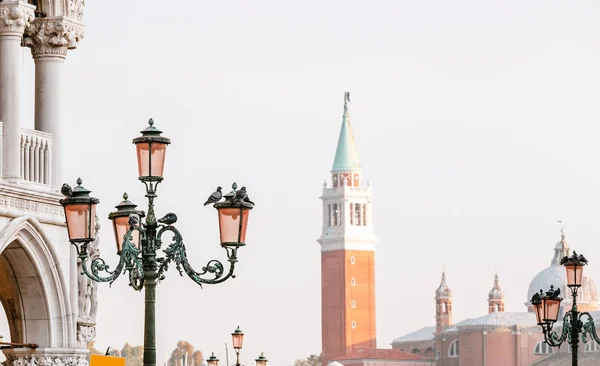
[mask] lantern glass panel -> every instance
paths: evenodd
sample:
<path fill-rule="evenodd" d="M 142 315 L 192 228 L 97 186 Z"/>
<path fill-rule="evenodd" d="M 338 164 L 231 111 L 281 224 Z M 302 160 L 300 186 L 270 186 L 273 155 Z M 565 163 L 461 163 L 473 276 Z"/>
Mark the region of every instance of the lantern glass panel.
<path fill-rule="evenodd" d="M 543 310 L 543 306 L 541 302 L 539 304 L 535 304 L 534 307 L 534 309 L 538 325 L 541 325 L 545 323 L 544 318 Z"/>
<path fill-rule="evenodd" d="M 257 358 L 256 362 L 256 366 L 267 366 L 267 362 L 266 358 L 265 360 L 258 360 Z"/>
<path fill-rule="evenodd" d="M 242 348 L 244 335 L 243 333 L 234 333 L 233 335 L 232 333 L 232 338 L 233 348 L 236 349 L 240 349 Z"/>
<path fill-rule="evenodd" d="M 219 360 L 215 358 L 213 359 L 212 357 L 207 360 L 207 362 L 208 366 L 218 366 L 219 364 Z"/>
<path fill-rule="evenodd" d="M 573 263 L 574 264 L 571 264 L 565 265 L 566 271 L 567 285 L 570 286 L 576 287 L 581 286 L 582 280 L 583 266 L 581 265 L 577 265 Z"/>
<path fill-rule="evenodd" d="M 248 209 L 232 208 L 218 208 L 219 216 L 219 221 L 220 237 L 221 243 L 243 243 L 245 242 L 249 211 Z M 243 221 L 240 229 L 240 219 Z"/>
<path fill-rule="evenodd" d="M 139 177 L 146 177 L 150 176 L 159 177 L 163 177 L 165 156 L 167 145 L 166 143 L 158 142 L 142 142 L 136 144 L 138 164 L 138 169 Z"/>
<path fill-rule="evenodd" d="M 542 320 L 549 322 L 556 322 L 558 315 L 561 301 L 556 299 L 544 299 L 543 301 L 544 313 L 544 319 Z"/>
<path fill-rule="evenodd" d="M 95 234 L 95 218 L 96 204 L 82 203 L 65 205 L 65 213 L 68 229 L 69 240 L 78 240 L 93 239 Z"/>
<path fill-rule="evenodd" d="M 124 241 L 124 237 L 130 227 L 129 220 L 129 216 L 124 216 L 120 217 L 113 218 L 113 224 L 115 237 L 117 248 L 117 252 L 120 253 L 122 249 Z M 139 248 L 139 244 L 140 232 L 136 230 L 131 232 L 132 238 L 132 243 L 134 247 Z"/>

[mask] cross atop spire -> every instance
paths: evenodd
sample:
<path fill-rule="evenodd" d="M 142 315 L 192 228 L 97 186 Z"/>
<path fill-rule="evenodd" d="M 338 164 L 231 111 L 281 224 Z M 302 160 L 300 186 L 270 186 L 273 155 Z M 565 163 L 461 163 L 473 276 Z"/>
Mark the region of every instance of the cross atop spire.
<path fill-rule="evenodd" d="M 345 91 L 344 98 L 344 111 L 342 125 L 338 141 L 335 158 L 332 170 L 332 172 L 347 172 L 360 171 L 361 167 L 360 162 L 356 148 L 353 134 L 350 123 L 350 119 L 348 111 L 348 104 L 350 101 L 350 93 Z"/>

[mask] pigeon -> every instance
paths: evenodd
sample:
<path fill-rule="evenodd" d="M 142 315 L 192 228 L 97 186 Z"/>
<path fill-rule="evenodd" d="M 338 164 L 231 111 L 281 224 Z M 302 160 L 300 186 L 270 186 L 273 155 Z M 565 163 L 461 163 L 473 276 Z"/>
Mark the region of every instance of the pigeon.
<path fill-rule="evenodd" d="M 539 293 L 535 293 L 532 298 L 530 302 L 530 303 L 535 304 L 540 302 L 541 300 L 540 294 Z"/>
<path fill-rule="evenodd" d="M 553 297 L 557 297 L 559 296 L 561 291 L 559 287 L 558 289 L 557 289 L 553 292 L 551 296 Z M 553 290 L 552 286 L 551 289 L 552 290 Z"/>
<path fill-rule="evenodd" d="M 209 204 L 218 202 L 222 197 L 222 187 L 218 186 L 216 191 L 212 193 L 204 204 L 204 206 L 208 205 Z"/>
<path fill-rule="evenodd" d="M 579 261 L 583 263 L 588 264 L 588 260 L 582 255 L 580 253 L 579 257 Z"/>
<path fill-rule="evenodd" d="M 129 216 L 129 220 L 128 222 L 130 226 L 135 227 L 133 226 L 138 226 L 139 222 L 139 218 L 138 215 L 134 214 L 130 214 Z"/>
<path fill-rule="evenodd" d="M 240 201 L 244 201 L 247 197 L 246 187 L 244 185 L 240 190 L 236 191 L 233 197 L 232 196 L 232 201 L 236 201 L 236 200 Z"/>
<path fill-rule="evenodd" d="M 158 220 L 158 222 L 168 225 L 171 225 L 177 222 L 177 218 L 178 219 L 175 213 L 167 213 L 165 216 Z"/>
<path fill-rule="evenodd" d="M 72 189 L 70 185 L 66 183 L 64 183 L 61 188 L 61 192 L 64 196 L 68 197 L 72 196 Z"/>

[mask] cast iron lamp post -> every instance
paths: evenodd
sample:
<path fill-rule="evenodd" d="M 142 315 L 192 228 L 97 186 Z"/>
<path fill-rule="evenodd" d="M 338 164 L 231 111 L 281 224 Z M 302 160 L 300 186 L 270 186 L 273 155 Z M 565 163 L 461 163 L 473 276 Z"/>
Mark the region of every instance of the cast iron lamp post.
<path fill-rule="evenodd" d="M 244 246 L 249 212 L 255 206 L 248 198 L 244 187 L 238 191 L 234 182 L 232 191 L 224 196 L 224 202 L 218 202 L 223 198 L 219 188 L 205 204 L 213 203 L 218 212 L 221 247 L 225 248 L 229 264 L 229 270 L 225 271 L 224 265 L 219 260 L 211 260 L 197 273 L 188 262 L 186 250 L 180 232 L 172 225 L 177 221 L 177 217 L 173 212 L 158 220 L 155 215 L 154 206 L 158 184 L 163 180 L 163 175 L 166 147 L 171 142 L 168 138 L 161 136 L 161 132 L 153 126 L 154 122 L 150 119 L 148 127 L 142 131 L 142 136 L 133 139 L 137 152 L 139 179 L 145 186 L 148 203 L 148 213 L 136 210 L 137 206 L 124 195 L 124 201 L 116 206 L 117 210 L 108 215 L 112 221 L 120 263 L 112 271 L 101 257 L 94 258 L 89 262 L 88 244 L 95 239 L 96 206 L 100 200 L 89 195 L 91 191 L 83 187 L 81 179 L 77 179 L 77 186 L 73 189 L 65 183 L 61 191 L 66 197 L 60 201 L 64 208 L 69 239 L 72 244 L 76 246 L 78 256 L 81 260 L 83 273 L 95 281 L 112 283 L 122 274 L 129 271 L 129 285 L 138 291 L 145 290 L 144 352 L 143 360 L 144 366 L 156 366 L 155 300 L 157 283 L 163 280 L 170 264 L 174 263 L 181 276 L 185 272 L 196 284 L 218 284 L 235 277 L 234 272 L 238 248 Z M 163 250 L 164 256 L 159 257 L 156 252 L 163 247 L 162 235 L 168 232 L 172 233 L 172 242 Z M 145 222 L 140 221 L 145 217 Z"/>
<path fill-rule="evenodd" d="M 560 335 L 555 331 L 553 331 L 553 325 L 557 320 L 562 299 L 559 297 L 560 293 L 560 289 L 555 290 L 553 286 L 545 293 L 541 290 L 533 296 L 531 303 L 534 307 L 535 312 L 538 325 L 542 327 L 546 343 L 554 347 L 560 347 L 565 340 L 571 345 L 572 361 L 573 366 L 578 365 L 578 357 L 579 337 L 581 336 L 584 343 L 587 343 L 589 336 L 600 345 L 600 340 L 596 332 L 594 320 L 588 312 L 579 312 L 577 305 L 577 298 L 578 290 L 582 283 L 582 275 L 584 266 L 588 263 L 587 259 L 582 255 L 578 255 L 574 251 L 571 257 L 565 256 L 560 263 L 566 267 L 566 273 L 567 285 L 570 290 L 572 298 L 572 308 L 564 315 L 563 322 L 562 331 Z M 588 317 L 584 323 L 583 316 Z"/>
<path fill-rule="evenodd" d="M 238 326 L 236 330 L 232 334 L 232 339 L 233 347 L 235 350 L 237 358 L 236 359 L 236 364 L 232 366 L 241 366 L 239 357 L 240 355 L 240 351 L 243 345 L 244 334 Z M 255 360 L 257 366 L 267 366 L 268 361 L 265 357 L 263 353 Z M 208 366 L 219 366 L 219 361 L 217 357 L 212 353 L 210 357 L 207 361 Z"/>

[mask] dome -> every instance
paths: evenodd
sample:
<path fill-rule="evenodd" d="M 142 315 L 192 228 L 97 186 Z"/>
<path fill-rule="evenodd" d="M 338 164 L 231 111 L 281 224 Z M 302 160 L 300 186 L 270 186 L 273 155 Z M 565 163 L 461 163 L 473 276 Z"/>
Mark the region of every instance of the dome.
<path fill-rule="evenodd" d="M 494 286 L 492 289 L 489 293 L 489 295 L 488 299 L 491 300 L 504 300 L 505 296 L 499 284 L 499 279 L 497 274 L 496 273 L 494 280 Z"/>
<path fill-rule="evenodd" d="M 555 253 L 550 266 L 537 274 L 530 283 L 528 290 L 526 304 L 531 312 L 533 310 L 531 306 L 530 301 L 534 294 L 541 290 L 548 291 L 552 285 L 556 289 L 560 289 L 563 306 L 570 306 L 572 302 L 570 295 L 570 290 L 567 286 L 565 266 L 560 265 L 560 259 L 570 254 L 570 249 L 561 230 L 562 239 L 556 245 L 554 249 Z M 577 303 L 579 307 L 584 307 L 588 310 L 596 310 L 600 304 L 598 300 L 598 293 L 594 281 L 589 277 L 584 275 L 582 279 L 582 285 L 578 291 Z"/>
<path fill-rule="evenodd" d="M 451 297 L 451 291 L 447 285 L 446 282 L 445 271 L 443 271 L 440 285 L 436 291 L 436 298 L 447 298 Z"/>

